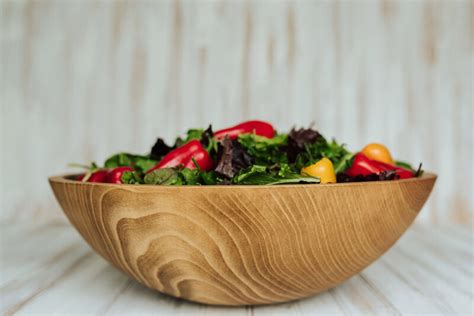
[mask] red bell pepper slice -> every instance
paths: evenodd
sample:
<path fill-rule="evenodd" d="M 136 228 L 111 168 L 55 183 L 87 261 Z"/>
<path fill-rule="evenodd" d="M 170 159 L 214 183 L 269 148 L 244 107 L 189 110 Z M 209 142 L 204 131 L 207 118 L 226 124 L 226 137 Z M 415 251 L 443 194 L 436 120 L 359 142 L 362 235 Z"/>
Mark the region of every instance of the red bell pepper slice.
<path fill-rule="evenodd" d="M 123 184 L 122 177 L 123 173 L 127 171 L 133 171 L 133 168 L 125 166 L 121 166 L 123 167 L 118 167 L 111 170 L 108 174 L 106 180 L 107 183 Z"/>
<path fill-rule="evenodd" d="M 396 166 L 389 164 L 381 162 L 375 161 L 377 163 L 382 167 L 387 169 L 385 170 L 395 170 L 400 179 L 404 179 L 411 178 L 415 176 L 414 172 L 408 169 L 406 169 L 402 167 Z"/>
<path fill-rule="evenodd" d="M 94 171 L 89 177 L 86 182 L 104 183 L 108 181 L 105 180 L 107 180 L 108 170 L 104 169 L 99 169 L 101 170 Z M 83 181 L 83 180 L 86 175 L 87 174 L 81 174 L 83 175 L 79 175 L 77 178 L 78 181 Z"/>
<path fill-rule="evenodd" d="M 193 158 L 199 166 L 201 170 L 207 171 L 213 168 L 213 162 L 209 154 L 206 150 L 202 145 L 199 140 L 192 140 L 180 147 L 173 150 L 164 156 L 158 164 L 146 172 L 149 173 L 154 170 L 162 168 L 169 168 L 176 167 L 182 165 L 187 168 L 191 169 L 195 169 L 196 167 L 193 161 Z"/>
<path fill-rule="evenodd" d="M 354 157 L 353 163 L 351 167 L 346 171 L 346 174 L 353 177 L 360 175 L 367 176 L 371 174 L 378 174 L 383 171 L 393 170 L 396 172 L 400 179 L 404 179 L 414 177 L 414 173 L 410 170 L 404 168 L 381 162 L 369 159 L 362 153 L 357 153 Z"/>
<path fill-rule="evenodd" d="M 247 121 L 231 127 L 214 132 L 214 137 L 217 141 L 223 139 L 227 135 L 231 139 L 237 138 L 239 134 L 254 133 L 257 135 L 262 136 L 269 138 L 273 138 L 275 134 L 275 130 L 272 125 L 266 122 L 255 120 L 251 121 Z"/>

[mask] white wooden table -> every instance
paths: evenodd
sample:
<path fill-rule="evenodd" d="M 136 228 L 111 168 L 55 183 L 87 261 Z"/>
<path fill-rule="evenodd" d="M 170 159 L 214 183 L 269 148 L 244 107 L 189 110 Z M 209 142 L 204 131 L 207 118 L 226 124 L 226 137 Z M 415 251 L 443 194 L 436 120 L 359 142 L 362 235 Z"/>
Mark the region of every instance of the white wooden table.
<path fill-rule="evenodd" d="M 376 314 L 380 315 L 399 314 L 442 314 L 447 315 L 460 314 L 473 315 L 473 236 L 471 227 L 449 226 L 430 226 L 415 224 L 388 253 L 361 273 L 334 289 L 307 299 L 280 305 L 239 308 L 214 307 L 195 304 L 162 295 L 137 283 L 118 271 L 90 249 L 75 230 L 67 224 L 53 222 L 33 225 L 5 224 L 0 225 L 1 248 L 0 311 L 4 314 L 67 314 L 71 313 L 90 314 L 140 314 L 245 315 Z"/>

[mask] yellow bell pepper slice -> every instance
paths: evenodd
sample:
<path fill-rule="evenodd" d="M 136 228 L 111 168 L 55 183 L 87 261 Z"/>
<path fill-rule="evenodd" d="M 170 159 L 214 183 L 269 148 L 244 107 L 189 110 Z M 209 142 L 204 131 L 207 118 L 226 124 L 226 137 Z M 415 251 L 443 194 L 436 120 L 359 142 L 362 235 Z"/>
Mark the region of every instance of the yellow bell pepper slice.
<path fill-rule="evenodd" d="M 321 184 L 328 183 L 336 183 L 336 177 L 333 165 L 331 161 L 327 158 L 323 158 L 315 163 L 306 167 L 302 168 L 301 175 L 306 175 L 319 178 Z"/>

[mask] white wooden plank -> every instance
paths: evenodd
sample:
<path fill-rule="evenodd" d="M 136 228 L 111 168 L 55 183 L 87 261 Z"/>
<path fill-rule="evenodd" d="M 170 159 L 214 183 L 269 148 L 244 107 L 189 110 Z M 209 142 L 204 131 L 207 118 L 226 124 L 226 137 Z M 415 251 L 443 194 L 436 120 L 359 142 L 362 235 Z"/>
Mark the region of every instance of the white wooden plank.
<path fill-rule="evenodd" d="M 438 183 L 419 220 L 472 222 L 474 206 L 471 176 L 473 169 L 472 96 L 473 56 L 471 17 L 472 11 L 469 1 L 270 1 L 183 1 L 93 2 L 45 0 L 40 2 L 4 1 L 0 3 L 0 87 L 2 151 L 1 180 L 5 189 L 0 218 L 6 220 L 48 217 L 64 219 L 46 184 L 46 176 L 68 171 L 66 164 L 72 162 L 103 161 L 107 155 L 122 150 L 146 152 L 159 134 L 170 140 L 190 127 L 200 127 L 212 123 L 219 128 L 245 119 L 259 118 L 271 121 L 281 130 L 315 121 L 316 127 L 328 137 L 334 136 L 356 150 L 371 140 L 387 143 L 395 156 L 414 162 L 423 161 L 426 169 L 436 171 L 442 180 Z"/>
<path fill-rule="evenodd" d="M 327 291 L 315 296 L 295 302 L 294 304 L 296 308 L 300 310 L 302 315 L 310 315 L 317 314 L 321 315 L 334 314 L 343 314 L 344 310 L 331 292 Z"/>
<path fill-rule="evenodd" d="M 263 315 L 268 316 L 272 315 L 279 316 L 287 315 L 292 316 L 298 316 L 303 314 L 299 306 L 296 302 L 291 302 L 275 305 L 261 306 L 257 306 L 253 307 L 253 315 L 257 315 L 259 316 Z"/>
<path fill-rule="evenodd" d="M 375 262 L 364 271 L 361 276 L 365 282 L 369 283 L 372 287 L 376 287 L 391 304 L 396 307 L 401 314 L 417 314 L 421 313 L 432 314 L 439 314 L 443 312 L 434 305 L 432 301 L 426 297 L 422 291 L 417 290 L 401 279 L 385 266 L 379 262 Z"/>
<path fill-rule="evenodd" d="M 443 249 L 437 249 L 437 251 L 426 247 L 416 239 L 412 238 L 409 241 L 400 243 L 390 251 L 399 256 L 403 256 L 415 263 L 423 267 L 434 275 L 447 281 L 461 291 L 474 298 L 474 291 L 472 282 L 474 275 L 474 258 L 469 267 L 465 268 L 459 265 L 458 261 L 453 258 L 446 257 L 443 253 Z"/>
<path fill-rule="evenodd" d="M 111 303 L 98 313 L 100 314 L 113 315 L 125 314 L 129 315 L 138 314 L 171 315 L 221 315 L 225 314 L 234 315 L 250 315 L 251 307 L 234 308 L 230 308 L 211 306 L 207 306 L 177 299 L 161 294 L 154 290 L 149 289 L 131 280 L 125 289 L 117 295 Z"/>
<path fill-rule="evenodd" d="M 418 240 L 426 242 L 431 248 L 441 248 L 443 253 L 449 256 L 452 256 L 456 258 L 459 265 L 466 269 L 471 269 L 473 264 L 472 249 L 472 245 L 470 245 L 465 241 L 454 238 L 447 234 L 440 233 L 441 231 L 435 227 L 426 227 L 414 226 L 414 228 L 407 232 L 407 236 L 401 238 L 409 238 L 407 237 L 412 232 Z"/>
<path fill-rule="evenodd" d="M 450 242 L 455 248 L 469 250 L 472 244 L 472 235 L 469 239 L 469 235 L 467 233 L 465 234 L 462 233 L 463 229 L 462 226 L 458 228 L 459 232 L 455 232 L 450 230 L 441 225 L 436 225 L 432 227 L 424 225 L 418 225 L 420 226 L 415 226 L 415 230 L 419 231 L 420 233 L 425 234 L 430 231 L 434 236 L 438 236 L 447 242 Z"/>
<path fill-rule="evenodd" d="M 385 315 L 395 315 L 399 314 L 397 307 L 392 305 L 380 292 L 369 286 L 371 285 L 361 280 L 360 276 L 355 276 L 330 291 L 342 307 L 346 314 Z"/>
<path fill-rule="evenodd" d="M 1 238 L 0 242 L 2 257 L 1 264 L 2 270 L 0 276 L 0 286 L 4 286 L 11 281 L 20 275 L 24 278 L 34 271 L 41 270 L 70 253 L 80 251 L 84 246 L 77 232 L 73 231 L 70 226 L 64 225 L 53 225 L 47 224 L 36 226 L 30 224 L 26 225 L 10 224 L 8 225 L 4 224 L 0 226 L 1 234 Z"/>
<path fill-rule="evenodd" d="M 246 316 L 250 316 L 254 315 L 254 307 L 250 306 L 246 307 L 232 307 L 234 308 L 224 307 L 210 306 L 206 306 L 202 308 L 203 315 L 210 316 L 230 315 L 235 316 L 245 315 Z M 192 311 L 191 314 L 194 314 L 194 311 Z"/>
<path fill-rule="evenodd" d="M 39 293 L 55 285 L 55 282 L 63 275 L 69 272 L 70 269 L 77 269 L 85 260 L 93 255 L 89 251 L 85 252 L 72 251 L 65 255 L 56 262 L 52 263 L 46 267 L 26 272 L 24 275 L 18 274 L 16 278 L 4 285 L 1 289 L 2 300 L 1 301 L 1 309 L 5 311 L 12 312 L 17 310 L 27 303 Z M 21 265 L 21 261 L 15 264 L 17 265 Z"/>
<path fill-rule="evenodd" d="M 115 297 L 128 282 L 127 276 L 113 268 L 101 258 L 96 255 L 92 255 L 87 257 L 78 265 L 69 270 L 59 279 L 55 280 L 53 284 L 36 295 L 22 305 L 15 312 L 20 315 L 29 315 L 33 313 L 63 314 L 70 313 L 85 313 L 90 314 L 97 313 Z"/>
<path fill-rule="evenodd" d="M 51 286 L 58 278 L 72 267 L 77 267 L 88 256 L 92 255 L 90 249 L 82 242 L 78 244 L 79 238 L 70 228 L 68 233 L 61 234 L 62 228 L 56 229 L 47 225 L 35 230 L 25 228 L 24 231 L 20 225 L 4 229 L 12 239 L 2 239 L 2 268 L 1 275 L 2 285 L 0 289 L 2 300 L 0 300 L 0 310 L 15 310 L 38 293 Z M 36 236 L 21 244 L 23 238 L 18 237 L 19 244 L 15 242 L 15 236 L 27 236 Z M 37 246 L 40 241 L 42 247 Z M 12 234 L 15 230 L 17 234 Z M 69 237 L 74 234 L 74 238 Z"/>
<path fill-rule="evenodd" d="M 0 309 L 8 314 L 13 313 L 22 313 L 29 310 L 37 312 L 43 308 L 45 312 L 63 308 L 62 312 L 80 310 L 82 306 L 74 306 L 73 302 L 68 306 L 63 305 L 64 299 L 63 295 L 78 298 L 77 305 L 83 305 L 81 294 L 87 295 L 93 293 L 95 286 L 99 285 L 106 293 L 99 293 L 91 298 L 101 304 L 107 303 L 107 292 L 113 294 L 116 289 L 116 279 L 124 281 L 128 278 L 117 271 L 91 250 L 74 230 L 71 226 L 57 225 L 40 225 L 36 227 L 29 225 L 12 225 L 5 228 L 6 239 L 2 239 L 2 253 L 6 254 L 6 260 L 2 260 L 6 267 L 2 269 L 2 280 L 5 281 L 0 289 L 1 297 Z M 110 271 L 93 279 L 87 279 L 89 265 Z M 71 274 L 76 274 L 76 278 L 84 282 L 89 281 L 92 285 L 81 284 L 71 277 Z M 68 286 L 76 286 L 75 291 L 67 293 Z M 89 304 L 90 312 L 96 312 L 94 304 Z M 64 282 L 67 286 L 62 287 Z M 15 236 L 18 242 L 14 241 Z M 91 290 L 83 291 L 87 288 Z M 38 310 L 36 306 L 41 306 Z"/>
<path fill-rule="evenodd" d="M 442 224 L 444 225 L 436 227 L 443 231 L 455 237 L 465 241 L 465 242 L 469 244 L 473 242 L 474 238 L 474 227 L 471 225 L 458 225 L 448 222 L 449 223 L 444 223 Z"/>
<path fill-rule="evenodd" d="M 127 287 L 117 295 L 111 303 L 103 308 L 99 314 L 114 315 L 125 314 L 129 315 L 144 314 L 167 315 L 173 315 L 188 314 L 192 313 L 198 315 L 202 315 L 204 307 L 198 304 L 195 304 L 163 295 L 136 282 L 131 280 L 127 283 Z"/>
<path fill-rule="evenodd" d="M 455 245 L 450 244 L 449 239 L 447 242 L 445 239 L 434 233 L 428 234 L 422 234 L 416 231 L 418 229 L 410 229 L 402 238 L 402 240 L 410 240 L 410 243 L 406 242 L 402 244 L 412 244 L 416 251 L 415 245 L 424 251 L 428 252 L 439 260 L 450 264 L 455 269 L 462 271 L 466 274 L 473 274 L 474 265 L 473 263 L 474 259 L 472 256 L 472 249 L 457 249 Z"/>
<path fill-rule="evenodd" d="M 426 269 L 425 266 L 419 264 L 403 256 L 399 256 L 394 252 L 390 252 L 379 260 L 397 276 L 412 287 L 430 299 L 433 304 L 444 313 L 448 314 L 459 313 L 468 313 L 472 311 L 472 297 L 468 294 L 460 290 L 450 282 Z"/>

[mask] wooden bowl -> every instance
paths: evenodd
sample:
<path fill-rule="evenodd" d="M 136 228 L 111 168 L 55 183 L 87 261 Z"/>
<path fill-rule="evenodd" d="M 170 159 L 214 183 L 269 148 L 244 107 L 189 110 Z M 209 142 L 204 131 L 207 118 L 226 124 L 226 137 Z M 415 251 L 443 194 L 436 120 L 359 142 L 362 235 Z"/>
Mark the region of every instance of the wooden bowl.
<path fill-rule="evenodd" d="M 173 296 L 207 304 L 230 305 L 270 304 L 303 298 L 333 287 L 359 272 L 387 251 L 412 223 L 431 192 L 437 176 L 426 174 L 420 178 L 391 181 L 317 185 L 248 186 L 162 186 L 95 184 L 68 180 L 67 176 L 51 177 L 49 180 L 56 197 L 68 218 L 93 249 L 114 265 L 139 282 L 159 291 Z"/>

